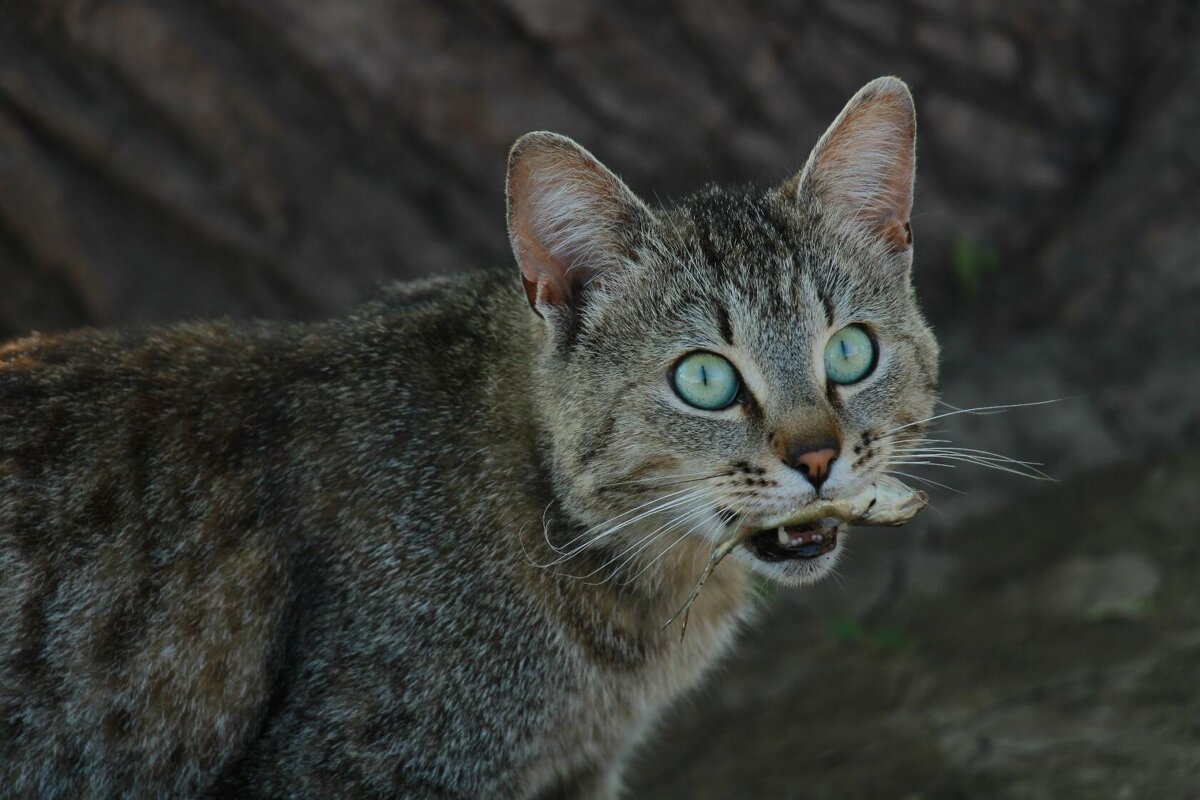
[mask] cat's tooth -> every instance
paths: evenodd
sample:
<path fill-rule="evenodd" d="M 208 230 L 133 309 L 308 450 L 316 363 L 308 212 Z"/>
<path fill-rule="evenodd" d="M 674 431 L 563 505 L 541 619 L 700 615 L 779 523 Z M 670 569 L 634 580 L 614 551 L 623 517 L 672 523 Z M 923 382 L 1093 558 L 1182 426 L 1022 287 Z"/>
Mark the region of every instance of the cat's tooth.
<path fill-rule="evenodd" d="M 791 542 L 790 537 L 783 526 L 780 526 L 777 530 L 779 544 L 785 547 L 789 546 Z"/>

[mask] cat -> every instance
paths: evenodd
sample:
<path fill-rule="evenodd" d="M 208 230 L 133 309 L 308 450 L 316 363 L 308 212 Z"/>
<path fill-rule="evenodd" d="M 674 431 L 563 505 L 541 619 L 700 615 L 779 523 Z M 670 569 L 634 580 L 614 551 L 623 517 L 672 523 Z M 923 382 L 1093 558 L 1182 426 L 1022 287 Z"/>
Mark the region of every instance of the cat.
<path fill-rule="evenodd" d="M 844 497 L 877 477 L 897 439 L 886 433 L 930 416 L 937 376 L 937 346 L 910 285 L 916 112 L 902 81 L 881 77 L 855 94 L 794 177 L 765 191 L 706 190 L 670 208 L 651 208 L 576 142 L 544 131 L 522 136 L 509 154 L 507 223 L 517 267 L 406 283 L 341 320 L 301 324 L 206 322 L 130 332 L 90 331 L 32 336 L 0 348 L 0 793 L 7 797 L 198 797 L 609 798 L 620 795 L 623 765 L 673 701 L 699 683 L 754 613 L 754 580 L 802 584 L 830 573 L 845 530 L 757 533 L 715 572 L 694 605 L 686 638 L 663 625 L 687 594 L 716 542 L 730 531 L 822 497 Z"/>

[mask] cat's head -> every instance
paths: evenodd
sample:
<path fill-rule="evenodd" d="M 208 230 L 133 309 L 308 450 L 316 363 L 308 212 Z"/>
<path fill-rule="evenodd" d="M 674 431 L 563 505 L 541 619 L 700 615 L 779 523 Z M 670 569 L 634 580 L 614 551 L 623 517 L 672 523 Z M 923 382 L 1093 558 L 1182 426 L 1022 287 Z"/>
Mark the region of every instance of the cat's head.
<path fill-rule="evenodd" d="M 723 540 L 735 527 L 778 518 L 819 496 L 844 498 L 880 479 L 907 437 L 894 432 L 931 414 L 937 376 L 937 345 L 916 304 L 911 282 L 912 240 L 909 224 L 915 164 L 915 117 L 911 94 L 900 80 L 882 77 L 863 88 L 833 122 L 798 175 L 767 191 L 729 192 L 712 188 L 668 209 L 650 208 L 586 151 L 569 139 L 549 133 L 528 133 L 511 150 L 508 179 L 509 232 L 530 304 L 543 321 L 545 334 L 536 370 L 541 405 L 551 435 L 553 468 L 558 492 L 569 513 L 589 528 L 585 541 L 608 539 L 655 552 L 684 535 Z M 826 575 L 838 558 L 838 530 L 771 531 L 751 537 L 736 555 L 764 575 L 790 584 Z"/>

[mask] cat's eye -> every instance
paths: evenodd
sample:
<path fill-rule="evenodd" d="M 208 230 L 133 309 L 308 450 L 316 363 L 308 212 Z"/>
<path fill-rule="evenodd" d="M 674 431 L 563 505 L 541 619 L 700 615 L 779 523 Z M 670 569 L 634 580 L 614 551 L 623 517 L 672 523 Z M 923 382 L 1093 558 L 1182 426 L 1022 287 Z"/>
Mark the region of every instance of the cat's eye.
<path fill-rule="evenodd" d="M 862 325 L 849 325 L 837 331 L 830 339 L 825 349 L 824 360 L 826 375 L 829 381 L 843 385 L 852 384 L 864 379 L 874 368 L 877 358 L 876 346 L 872 338 Z"/>
<path fill-rule="evenodd" d="M 738 373 L 730 362 L 719 355 L 709 352 L 694 352 L 680 359 L 675 366 L 672 377 L 673 386 L 677 395 L 686 403 L 702 410 L 721 410 L 732 404 L 738 395 L 741 385 Z"/>

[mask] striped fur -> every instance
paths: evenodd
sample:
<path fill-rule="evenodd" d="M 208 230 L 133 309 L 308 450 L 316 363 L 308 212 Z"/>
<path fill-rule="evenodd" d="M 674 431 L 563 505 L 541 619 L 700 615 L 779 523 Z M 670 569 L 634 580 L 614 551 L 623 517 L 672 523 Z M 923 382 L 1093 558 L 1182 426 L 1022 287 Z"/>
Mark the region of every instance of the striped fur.
<path fill-rule="evenodd" d="M 572 141 L 540 133 L 521 140 L 510 169 L 510 227 L 526 290 L 510 268 L 403 285 L 344 319 L 312 324 L 196 324 L 125 333 L 94 331 L 31 337 L 0 348 L 0 797 L 615 797 L 622 765 L 672 700 L 698 683 L 751 615 L 751 571 L 793 584 L 827 572 L 765 564 L 742 552 L 718 571 L 694 607 L 687 639 L 661 627 L 686 594 L 712 546 L 736 520 L 806 501 L 812 489 L 773 455 L 774 438 L 836 424 L 846 443 L 824 492 L 850 492 L 879 471 L 880 432 L 929 414 L 937 372 L 937 347 L 916 306 L 908 275 L 909 254 L 889 233 L 904 186 L 864 195 L 865 173 L 844 170 L 857 156 L 890 181 L 911 142 L 878 125 L 823 140 L 839 157 L 822 161 L 820 148 L 801 175 L 767 191 L 706 190 L 670 209 L 651 209 Z M 667 375 L 678 356 L 695 348 L 723 352 L 739 367 L 753 400 L 724 412 L 696 413 L 671 393 Z M 878 370 L 862 385 L 838 390 L 822 380 L 821 349 L 830 332 L 855 320 L 871 324 L 882 347 Z M 843 116 L 874 121 L 873 104 L 912 103 L 893 78 L 867 87 Z M 866 196 L 869 216 L 844 201 Z"/>

